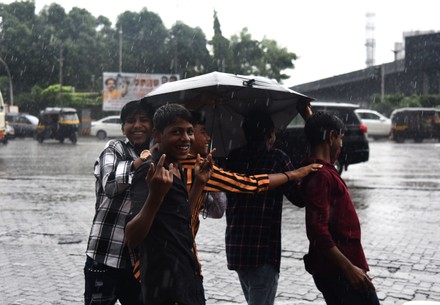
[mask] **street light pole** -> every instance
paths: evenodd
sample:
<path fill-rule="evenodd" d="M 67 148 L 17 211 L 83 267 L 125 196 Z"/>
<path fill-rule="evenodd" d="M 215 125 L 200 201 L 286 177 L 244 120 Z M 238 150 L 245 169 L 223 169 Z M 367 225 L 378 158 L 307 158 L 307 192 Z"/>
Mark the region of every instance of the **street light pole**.
<path fill-rule="evenodd" d="M 384 103 L 385 89 L 385 73 L 384 64 L 382 64 L 380 68 L 381 78 L 381 103 Z"/>
<path fill-rule="evenodd" d="M 9 68 L 5 61 L 1 58 L 0 57 L 0 62 L 2 62 L 4 64 L 6 71 L 8 75 L 9 81 L 10 105 L 13 106 L 13 87 L 12 80 Z"/>
<path fill-rule="evenodd" d="M 122 71 L 122 32 L 123 34 L 122 30 L 122 26 L 119 30 L 119 73 L 123 72 Z"/>
<path fill-rule="evenodd" d="M 60 50 L 59 67 L 59 74 L 60 92 L 60 101 L 62 106 L 63 104 L 63 46 L 61 43 Z"/>
<path fill-rule="evenodd" d="M 174 73 L 177 74 L 178 74 L 178 61 L 177 46 L 178 48 L 177 41 L 177 36 L 174 36 Z"/>

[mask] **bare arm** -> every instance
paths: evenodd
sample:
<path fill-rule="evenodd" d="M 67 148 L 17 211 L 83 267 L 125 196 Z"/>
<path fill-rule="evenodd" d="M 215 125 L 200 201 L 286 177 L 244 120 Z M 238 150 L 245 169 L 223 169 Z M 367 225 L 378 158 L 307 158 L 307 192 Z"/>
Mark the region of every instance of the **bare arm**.
<path fill-rule="evenodd" d="M 125 230 L 125 243 L 132 248 L 138 246 L 148 234 L 155 217 L 162 203 L 164 198 L 171 186 L 173 181 L 173 176 L 172 172 L 173 166 L 171 163 L 169 170 L 165 169 L 163 166 L 166 156 L 162 155 L 157 165 L 156 170 L 153 163 L 150 164 L 150 167 L 146 177 L 147 185 L 148 183 L 149 192 L 144 204 L 139 213 L 127 223 Z"/>
<path fill-rule="evenodd" d="M 311 107 L 311 105 L 309 101 L 301 101 L 303 102 L 299 102 L 296 107 L 299 113 L 305 121 L 309 119 L 312 115 L 313 113 Z"/>
<path fill-rule="evenodd" d="M 140 157 L 136 159 L 135 159 L 132 164 L 132 168 L 135 170 L 137 170 L 144 162 Z"/>
<path fill-rule="evenodd" d="M 321 164 L 314 163 L 309 165 L 299 168 L 295 170 L 282 173 L 270 174 L 268 175 L 270 180 L 269 185 L 269 189 L 272 189 L 280 186 L 290 181 L 298 181 L 300 180 L 312 172 L 319 170 L 322 166 Z"/>
<path fill-rule="evenodd" d="M 322 250 L 322 254 L 328 258 L 328 260 L 338 267 L 344 274 L 354 289 L 360 291 L 364 291 L 370 288 L 375 288 L 370 278 L 365 271 L 358 267 L 352 264 L 340 251 L 336 246 L 334 246 L 328 249 Z"/>

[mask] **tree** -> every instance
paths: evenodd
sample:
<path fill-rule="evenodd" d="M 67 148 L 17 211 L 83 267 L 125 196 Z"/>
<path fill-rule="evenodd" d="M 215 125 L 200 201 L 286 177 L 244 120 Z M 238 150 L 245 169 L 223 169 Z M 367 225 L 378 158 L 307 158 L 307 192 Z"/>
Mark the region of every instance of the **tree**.
<path fill-rule="evenodd" d="M 62 49 L 63 41 L 67 38 L 64 28 L 67 15 L 63 7 L 54 3 L 49 6 L 45 6 L 41 12 L 40 15 L 36 16 L 31 44 L 28 53 L 30 60 L 35 60 L 30 74 L 36 78 L 34 82 L 29 82 L 28 85 L 32 86 L 37 83 L 40 87 L 45 87 L 55 83 L 59 83 L 60 79 L 60 56 Z"/>
<path fill-rule="evenodd" d="M 272 79 L 276 79 L 279 83 L 280 82 L 289 78 L 287 74 L 282 73 L 283 70 L 288 69 L 293 69 L 294 67 L 293 61 L 297 59 L 296 53 L 289 52 L 286 48 L 280 48 L 275 40 L 271 40 L 264 38 L 261 43 L 261 48 L 264 55 L 260 64 L 258 68 L 260 74 Z"/>
<path fill-rule="evenodd" d="M 214 13 L 214 23 L 213 27 L 214 31 L 214 35 L 212 39 L 209 43 L 213 48 L 212 69 L 221 72 L 225 72 L 228 59 L 232 57 L 230 46 L 230 41 L 223 36 L 222 33 L 219 19 L 215 10 Z"/>
<path fill-rule="evenodd" d="M 251 75 L 261 75 L 259 69 L 261 61 L 264 57 L 263 51 L 260 47 L 260 43 L 256 40 L 253 40 L 251 35 L 246 27 L 241 31 L 240 36 L 235 35 L 231 37 L 231 42 L 230 47 L 231 51 L 231 55 L 228 59 L 226 67 L 227 71 L 228 72 L 236 74 Z"/>
<path fill-rule="evenodd" d="M 89 12 L 83 9 L 76 8 L 72 8 L 65 21 L 65 30 L 67 38 L 62 41 L 60 57 L 63 62 L 62 70 L 63 76 L 63 84 L 75 85 L 75 87 L 81 90 L 87 90 L 91 88 L 93 76 L 102 74 L 101 70 L 106 60 L 102 56 L 103 47 L 105 48 L 106 44 L 99 40 L 96 34 L 96 27 L 97 23 L 96 18 L 92 16 Z"/>
<path fill-rule="evenodd" d="M 425 107 L 440 108 L 440 95 L 430 95 L 420 96 L 414 94 L 410 96 L 405 96 L 402 94 L 385 95 L 383 103 L 380 100 L 380 94 L 376 94 L 371 97 L 371 100 L 369 104 L 371 109 L 375 110 L 389 117 L 393 110 L 400 108 L 409 107 Z"/>
<path fill-rule="evenodd" d="M 117 30 L 121 29 L 123 34 L 122 38 L 123 58 L 123 69 L 125 72 L 142 73 L 162 73 L 169 70 L 170 63 L 165 44 L 168 38 L 168 32 L 161 19 L 156 13 L 150 12 L 145 7 L 140 13 L 136 13 L 127 11 L 119 16 L 116 26 Z"/>
<path fill-rule="evenodd" d="M 170 32 L 170 39 L 168 45 L 170 51 L 168 53 L 174 65 L 177 65 L 176 70 L 180 75 L 185 77 L 185 78 L 205 73 L 209 70 L 211 59 L 207 46 L 207 41 L 205 36 L 200 27 L 192 28 L 181 22 L 177 22 L 172 28 Z"/>
<path fill-rule="evenodd" d="M 15 2 L 8 5 L 0 5 L 1 28 L 0 43 L 0 56 L 7 64 L 11 73 L 11 77 L 15 86 L 16 92 L 22 91 L 25 87 L 23 84 L 30 82 L 36 83 L 36 79 L 27 72 L 33 71 L 34 65 L 38 63 L 38 60 L 34 58 L 29 58 L 29 51 L 31 47 L 33 34 L 32 27 L 35 21 L 35 6 L 33 2 Z"/>
<path fill-rule="evenodd" d="M 199 27 L 192 28 L 181 22 L 176 22 L 169 31 L 164 25 L 159 15 L 144 8 L 139 13 L 126 11 L 119 15 L 115 26 L 104 16 L 95 17 L 87 10 L 75 7 L 68 12 L 60 5 L 55 3 L 44 7 L 39 14 L 35 14 L 35 4 L 33 0 L 28 1 L 24 0 L 6 4 L 0 4 L 0 56 L 8 65 L 13 79 L 16 104 L 30 110 L 35 106 L 44 106 L 46 102 L 36 96 L 43 94 L 53 102 L 70 102 L 68 94 L 63 92 L 66 85 L 72 86 L 78 91 L 100 91 L 102 87 L 102 73 L 119 71 L 119 47 L 122 46 L 122 71 L 134 73 L 178 73 L 182 79 L 214 70 L 239 74 L 249 74 L 266 76 L 280 81 L 287 78 L 284 69 L 292 68 L 296 55 L 278 46 L 276 42 L 265 38 L 261 41 L 253 39 L 247 28 L 228 39 L 223 36 L 219 19 L 215 10 L 213 18 L 214 35 L 208 44 L 205 34 Z M 50 88 L 52 93 L 59 89 L 59 100 L 54 99 L 41 88 Z M 4 74 L 0 74 L 0 85 L 5 86 Z M 79 95 L 74 97 L 79 100 L 84 97 Z M 50 87 L 56 83 L 59 87 Z M 210 54 L 209 45 L 213 46 Z"/>

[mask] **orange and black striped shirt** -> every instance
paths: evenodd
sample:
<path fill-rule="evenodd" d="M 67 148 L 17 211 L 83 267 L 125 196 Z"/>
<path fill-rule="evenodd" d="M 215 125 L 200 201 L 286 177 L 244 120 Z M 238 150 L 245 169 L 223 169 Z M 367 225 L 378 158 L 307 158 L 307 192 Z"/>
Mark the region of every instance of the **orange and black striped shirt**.
<path fill-rule="evenodd" d="M 196 236 L 199 226 L 199 214 L 203 207 L 206 195 L 206 192 L 223 192 L 246 193 L 251 194 L 253 193 L 264 192 L 268 190 L 270 180 L 267 174 L 249 175 L 235 173 L 224 170 L 215 165 L 214 165 L 212 174 L 209 180 L 206 184 L 202 195 L 197 202 L 197 206 L 192 215 L 192 228 L 194 237 Z M 186 160 L 180 162 L 187 179 L 187 187 L 189 193 L 195 176 L 194 169 L 196 162 L 196 157 L 190 154 Z"/>

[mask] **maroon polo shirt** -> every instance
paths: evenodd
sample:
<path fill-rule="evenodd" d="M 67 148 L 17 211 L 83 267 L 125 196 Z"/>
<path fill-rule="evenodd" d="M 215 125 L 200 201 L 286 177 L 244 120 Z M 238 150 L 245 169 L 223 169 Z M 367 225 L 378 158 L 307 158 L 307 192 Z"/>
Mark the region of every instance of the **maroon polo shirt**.
<path fill-rule="evenodd" d="M 322 168 L 316 172 L 304 178 L 301 184 L 301 192 L 306 204 L 306 226 L 307 236 L 310 242 L 308 255 L 305 258 L 306 269 L 313 274 L 326 275 L 334 275 L 341 272 L 321 254 L 323 249 L 328 249 L 335 246 L 356 266 L 366 271 L 369 270 L 361 242 L 361 230 L 359 220 L 353 203 L 347 187 L 345 183 L 342 179 L 333 165 L 322 160 L 309 158 L 303 161 L 302 166 L 313 163 L 318 163 L 323 164 Z"/>

